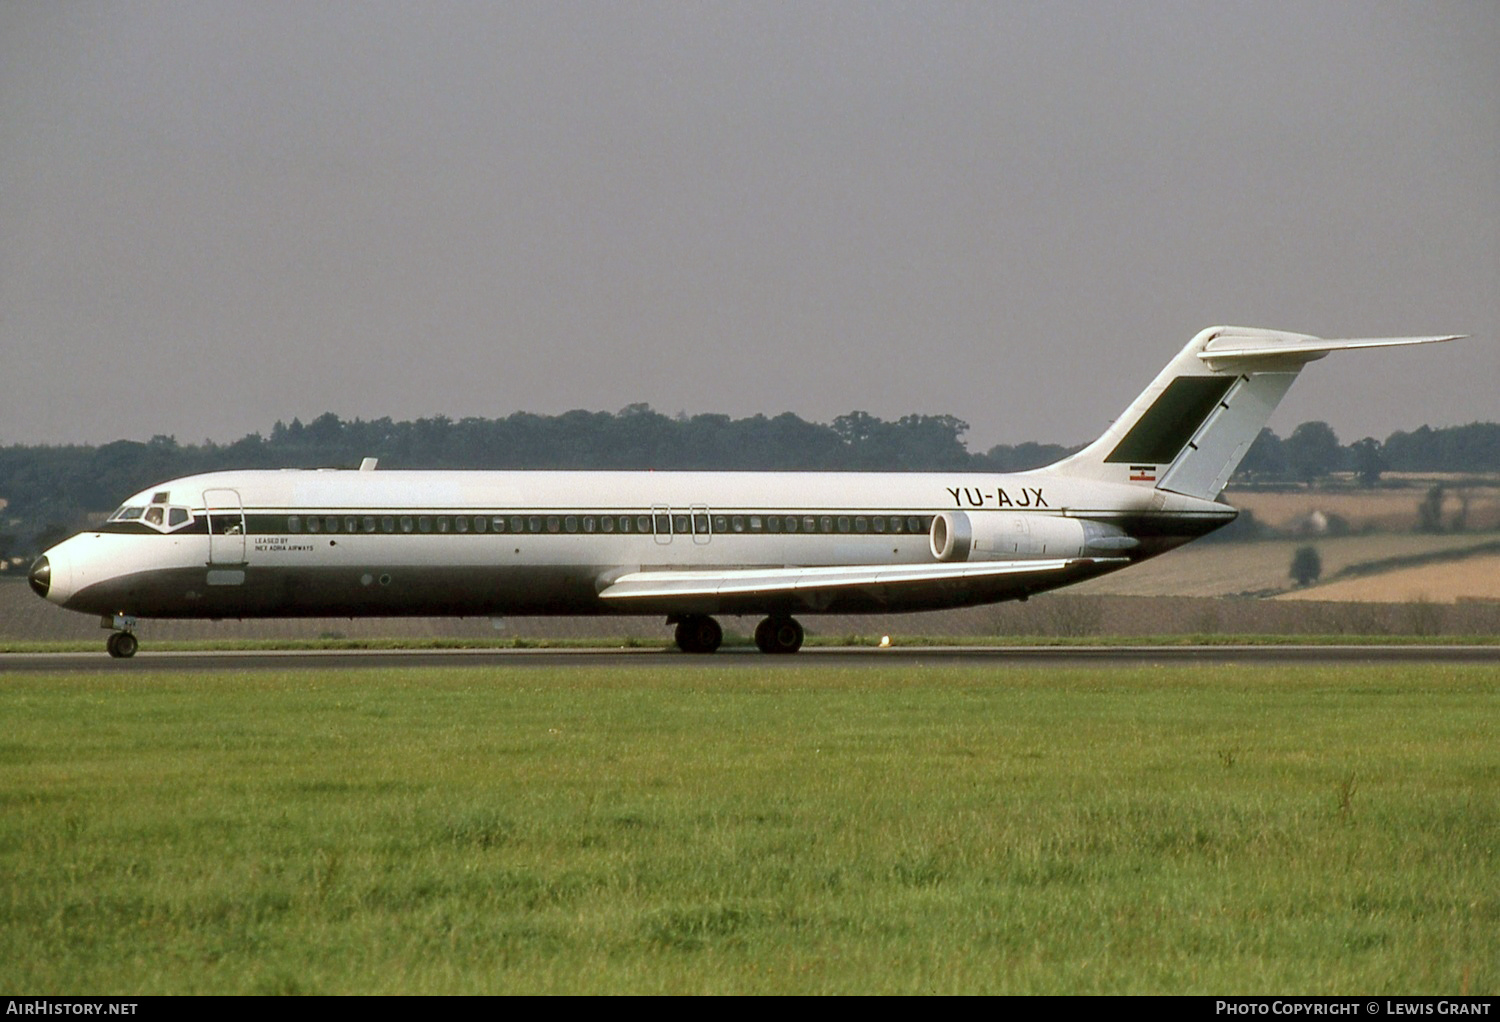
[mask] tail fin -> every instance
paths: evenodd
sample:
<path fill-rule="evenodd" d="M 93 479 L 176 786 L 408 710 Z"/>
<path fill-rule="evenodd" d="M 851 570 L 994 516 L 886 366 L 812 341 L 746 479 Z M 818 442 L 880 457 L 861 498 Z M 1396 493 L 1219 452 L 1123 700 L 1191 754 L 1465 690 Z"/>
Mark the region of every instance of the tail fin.
<path fill-rule="evenodd" d="M 1050 468 L 1055 471 L 1104 481 L 1131 482 L 1204 499 L 1215 499 L 1304 365 L 1337 350 L 1430 343 L 1456 339 L 1464 335 L 1330 340 L 1276 331 L 1220 326 L 1199 332 L 1098 440 Z"/>

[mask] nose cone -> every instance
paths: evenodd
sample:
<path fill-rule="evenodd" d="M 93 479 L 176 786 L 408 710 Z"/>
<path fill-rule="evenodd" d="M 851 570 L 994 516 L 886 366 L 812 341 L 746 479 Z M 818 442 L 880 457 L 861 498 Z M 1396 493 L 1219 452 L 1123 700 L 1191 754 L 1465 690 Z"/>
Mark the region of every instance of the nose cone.
<path fill-rule="evenodd" d="M 44 555 L 38 558 L 32 567 L 28 577 L 29 586 L 39 597 L 47 598 L 51 587 L 52 569 L 48 557 Z"/>

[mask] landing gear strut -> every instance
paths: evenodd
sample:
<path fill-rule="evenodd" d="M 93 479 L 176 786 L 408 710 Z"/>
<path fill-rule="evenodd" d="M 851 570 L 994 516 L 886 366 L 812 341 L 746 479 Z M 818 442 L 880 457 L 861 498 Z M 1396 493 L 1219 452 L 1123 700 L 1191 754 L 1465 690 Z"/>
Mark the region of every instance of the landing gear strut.
<path fill-rule="evenodd" d="M 686 615 L 676 621 L 675 642 L 682 651 L 688 653 L 714 653 L 722 643 L 722 630 L 719 624 L 711 617 L 704 615 Z"/>
<path fill-rule="evenodd" d="M 107 638 L 106 649 L 112 658 L 129 658 L 134 656 L 138 648 L 138 641 L 133 633 L 136 623 L 135 617 L 123 615 L 109 616 L 101 620 L 101 627 L 118 629 Z"/>
<path fill-rule="evenodd" d="M 804 638 L 804 629 L 796 619 L 788 616 L 769 616 L 760 623 L 755 630 L 755 643 L 762 652 L 788 654 L 797 652 L 801 648 Z"/>

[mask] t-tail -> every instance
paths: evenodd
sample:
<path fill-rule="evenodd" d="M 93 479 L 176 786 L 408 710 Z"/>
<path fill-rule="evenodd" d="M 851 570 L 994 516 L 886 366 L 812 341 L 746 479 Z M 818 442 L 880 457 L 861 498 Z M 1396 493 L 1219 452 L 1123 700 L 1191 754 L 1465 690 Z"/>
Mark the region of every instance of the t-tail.
<path fill-rule="evenodd" d="M 1144 485 L 1210 501 L 1218 496 L 1302 368 L 1333 351 L 1444 342 L 1464 335 L 1385 338 L 1331 339 L 1253 328 L 1221 326 L 1204 330 L 1194 337 L 1101 437 L 1077 453 L 1049 467 L 1050 471 L 1084 478 Z"/>

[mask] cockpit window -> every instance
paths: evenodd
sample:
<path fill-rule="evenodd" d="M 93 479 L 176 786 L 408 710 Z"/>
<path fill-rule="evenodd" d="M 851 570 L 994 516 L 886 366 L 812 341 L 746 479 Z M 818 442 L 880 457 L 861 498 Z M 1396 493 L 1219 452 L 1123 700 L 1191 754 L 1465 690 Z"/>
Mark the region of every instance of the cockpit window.
<path fill-rule="evenodd" d="M 152 505 L 145 513 L 144 520 L 149 524 L 161 526 L 165 523 L 165 508 L 157 505 Z"/>
<path fill-rule="evenodd" d="M 123 507 L 117 516 L 119 520 L 136 520 L 142 518 L 145 512 L 145 508 L 141 507 Z"/>
<path fill-rule="evenodd" d="M 168 524 L 169 528 L 175 528 L 184 524 L 189 521 L 190 516 L 186 508 L 180 507 L 171 507 L 169 511 Z"/>

